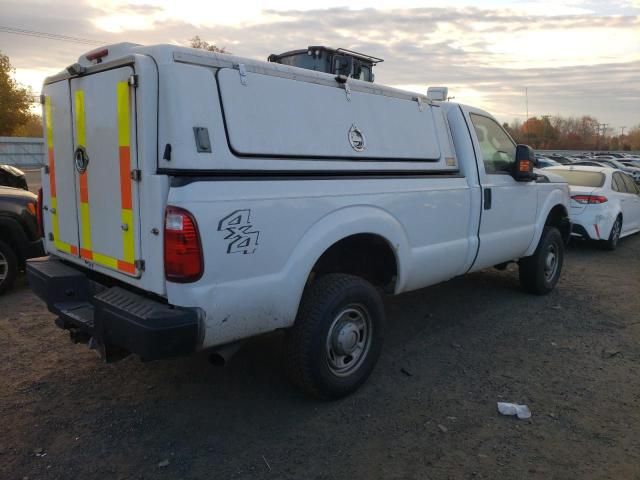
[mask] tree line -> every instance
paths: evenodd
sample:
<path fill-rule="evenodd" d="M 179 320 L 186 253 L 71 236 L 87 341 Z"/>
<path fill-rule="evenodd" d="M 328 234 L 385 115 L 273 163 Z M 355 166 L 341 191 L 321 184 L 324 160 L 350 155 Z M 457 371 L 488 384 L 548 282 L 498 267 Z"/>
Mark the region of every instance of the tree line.
<path fill-rule="evenodd" d="M 537 149 L 550 150 L 619 151 L 640 150 L 640 125 L 631 128 L 626 132 L 622 129 L 615 131 L 591 116 L 573 117 L 553 116 L 545 115 L 540 117 L 534 116 L 523 122 L 515 120 L 510 124 L 504 123 L 503 126 L 517 143 L 527 144 Z"/>

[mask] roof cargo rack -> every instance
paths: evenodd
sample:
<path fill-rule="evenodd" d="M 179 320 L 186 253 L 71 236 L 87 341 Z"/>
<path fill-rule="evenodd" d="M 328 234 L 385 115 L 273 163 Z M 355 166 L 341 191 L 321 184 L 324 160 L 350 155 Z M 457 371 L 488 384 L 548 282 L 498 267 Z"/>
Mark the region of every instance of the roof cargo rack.
<path fill-rule="evenodd" d="M 384 61 L 383 59 L 342 48 L 335 49 L 323 46 L 310 46 L 306 49 L 289 51 L 281 54 L 272 54 L 268 56 L 268 61 L 337 75 L 341 75 L 365 81 L 374 82 L 373 66 Z"/>

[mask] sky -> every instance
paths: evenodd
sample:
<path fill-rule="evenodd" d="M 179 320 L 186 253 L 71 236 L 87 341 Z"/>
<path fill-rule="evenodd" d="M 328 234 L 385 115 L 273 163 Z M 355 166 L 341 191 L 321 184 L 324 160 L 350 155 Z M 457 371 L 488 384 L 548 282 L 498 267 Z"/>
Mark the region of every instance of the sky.
<path fill-rule="evenodd" d="M 53 2 L 26 0 L 0 0 L 0 26 L 80 37 L 110 43 L 126 41 L 144 44 L 168 43 L 186 45 L 195 34 L 240 56 L 264 60 L 269 54 L 316 45 L 348 48 L 386 59 L 375 68 L 376 82 L 423 93 L 430 86 L 447 86 L 455 101 L 487 109 L 501 121 L 525 120 L 527 112 L 527 91 L 529 115 L 595 116 L 601 123 L 608 123 L 613 131 L 640 125 L 640 0 L 571 0 L 563 2 L 542 1 L 470 0 L 429 1 L 407 0 L 332 0 L 308 3 L 290 0 L 273 1 L 157 0 L 60 0 Z M 93 46 L 22 36 L 0 32 L 0 51 L 10 57 L 17 80 L 39 93 L 43 78 L 64 68 Z"/>

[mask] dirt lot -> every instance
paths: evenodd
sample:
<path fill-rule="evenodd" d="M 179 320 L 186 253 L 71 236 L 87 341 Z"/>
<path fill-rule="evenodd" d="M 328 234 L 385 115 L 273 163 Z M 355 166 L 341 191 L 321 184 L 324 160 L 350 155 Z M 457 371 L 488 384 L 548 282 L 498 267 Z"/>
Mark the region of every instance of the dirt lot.
<path fill-rule="evenodd" d="M 246 344 L 226 369 L 208 365 L 204 356 L 145 364 L 131 357 L 118 364 L 104 365 L 83 346 L 74 346 L 24 284 L 0 300 L 0 478 L 226 479 L 231 478 L 362 479 L 555 478 L 640 479 L 640 234 L 609 254 L 582 243 L 569 248 L 564 275 L 557 290 L 545 297 L 528 296 L 519 290 L 516 271 L 485 271 L 386 301 L 390 327 L 384 353 L 371 379 L 356 395 L 334 403 L 311 401 L 289 387 L 281 371 L 280 335 L 256 339 Z M 527 403 L 534 414 L 530 422 L 498 415 L 497 400 Z"/>

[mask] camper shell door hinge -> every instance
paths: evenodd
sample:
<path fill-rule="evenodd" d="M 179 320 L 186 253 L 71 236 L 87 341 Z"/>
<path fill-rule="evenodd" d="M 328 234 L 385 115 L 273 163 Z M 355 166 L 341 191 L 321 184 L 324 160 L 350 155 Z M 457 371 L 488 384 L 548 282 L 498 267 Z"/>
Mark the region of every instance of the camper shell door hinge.
<path fill-rule="evenodd" d="M 347 101 L 351 101 L 351 90 L 350 86 L 348 82 L 348 77 L 345 75 L 336 75 L 335 79 L 337 83 L 342 85 L 345 91 L 345 93 Z"/>
<path fill-rule="evenodd" d="M 141 170 L 137 169 L 133 169 L 130 173 L 130 178 L 134 181 L 139 182 L 141 179 Z"/>
<path fill-rule="evenodd" d="M 413 99 L 418 103 L 418 107 L 420 112 L 424 111 L 427 106 L 432 106 L 434 105 L 430 99 L 426 99 L 420 96 L 413 97 Z"/>
<path fill-rule="evenodd" d="M 239 71 L 240 81 L 243 86 L 247 86 L 247 72 L 245 64 L 235 64 L 234 63 L 233 68 Z"/>
<path fill-rule="evenodd" d="M 138 87 L 139 83 L 139 79 L 138 74 L 133 74 L 129 76 L 128 80 L 128 84 L 133 87 L 136 88 Z"/>

